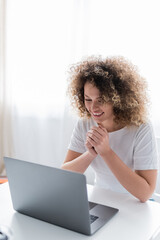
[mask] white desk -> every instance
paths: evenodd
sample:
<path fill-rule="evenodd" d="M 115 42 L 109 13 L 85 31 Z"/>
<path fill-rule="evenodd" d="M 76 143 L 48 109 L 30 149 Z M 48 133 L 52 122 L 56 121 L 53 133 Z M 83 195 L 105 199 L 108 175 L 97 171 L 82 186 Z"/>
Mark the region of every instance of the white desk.
<path fill-rule="evenodd" d="M 54 225 L 29 217 L 18 213 L 13 210 L 8 186 L 8 182 L 4 184 L 0 185 L 0 225 L 4 225 L 9 227 L 11 229 L 13 234 L 11 240 L 54 240 L 80 240 L 84 239 L 95 240 L 93 239 L 100 240 L 118 240 L 149 240 L 157 229 L 160 227 L 160 204 L 155 202 L 149 201 L 142 203 L 130 195 L 126 194 L 121 194 L 102 189 L 88 185 L 88 194 L 89 200 L 114 207 L 119 208 L 119 212 L 104 226 L 93 235 L 89 237 Z"/>

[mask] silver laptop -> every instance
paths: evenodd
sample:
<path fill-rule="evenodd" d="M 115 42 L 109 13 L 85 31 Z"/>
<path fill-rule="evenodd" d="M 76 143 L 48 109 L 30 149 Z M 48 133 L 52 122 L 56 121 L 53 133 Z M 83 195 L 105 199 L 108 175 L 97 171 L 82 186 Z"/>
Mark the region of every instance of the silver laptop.
<path fill-rule="evenodd" d="M 86 178 L 84 174 L 77 173 L 60 169 L 37 164 L 6 157 L 4 159 L 11 195 L 13 206 L 15 210 L 23 214 L 57 225 L 86 235 L 90 235 L 94 233 L 114 216 L 118 211 L 118 209 L 107 206 L 100 205 L 92 202 L 88 202 L 86 183 Z"/>

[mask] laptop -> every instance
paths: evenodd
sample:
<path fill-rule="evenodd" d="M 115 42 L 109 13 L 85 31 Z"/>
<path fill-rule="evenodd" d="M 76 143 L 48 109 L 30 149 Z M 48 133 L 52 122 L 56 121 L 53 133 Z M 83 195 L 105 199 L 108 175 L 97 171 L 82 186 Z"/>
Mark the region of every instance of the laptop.
<path fill-rule="evenodd" d="M 83 174 L 46 166 L 38 164 L 6 157 L 4 157 L 5 166 L 8 179 L 11 196 L 14 209 L 20 213 L 39 219 L 52 224 L 56 225 L 87 235 L 91 235 L 95 232 L 111 219 L 118 211 L 118 209 L 108 206 L 102 205 L 88 201 L 86 182 L 86 176 Z"/>

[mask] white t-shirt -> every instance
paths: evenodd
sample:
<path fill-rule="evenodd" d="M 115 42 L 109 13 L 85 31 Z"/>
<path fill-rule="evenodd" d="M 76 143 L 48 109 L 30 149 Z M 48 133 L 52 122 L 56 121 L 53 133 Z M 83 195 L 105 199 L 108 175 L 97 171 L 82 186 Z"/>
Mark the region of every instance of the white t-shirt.
<path fill-rule="evenodd" d="M 158 169 L 158 161 L 155 138 L 152 126 L 149 122 L 138 127 L 136 126 L 125 127 L 119 130 L 109 133 L 109 141 L 111 149 L 115 152 L 118 156 L 130 169 L 135 170 L 141 170 Z M 95 184 L 102 187 L 115 191 L 122 192 L 128 192 L 119 182 L 99 154 L 97 157 L 93 161 L 90 166 L 94 169 L 95 173 Z M 88 150 L 85 146 L 87 132 L 91 129 L 92 126 L 97 126 L 97 123 L 91 118 L 89 119 L 79 119 L 73 131 L 70 143 L 68 148 L 73 151 L 83 153 Z"/>

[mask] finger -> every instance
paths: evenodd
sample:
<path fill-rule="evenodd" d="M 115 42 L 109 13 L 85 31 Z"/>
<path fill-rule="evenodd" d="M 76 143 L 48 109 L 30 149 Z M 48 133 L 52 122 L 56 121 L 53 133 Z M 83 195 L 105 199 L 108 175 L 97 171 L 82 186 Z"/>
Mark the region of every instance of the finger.
<path fill-rule="evenodd" d="M 87 134 L 87 136 L 91 138 L 96 142 L 97 142 L 101 141 L 102 137 L 102 135 L 98 132 L 94 130 L 89 130 Z"/>
<path fill-rule="evenodd" d="M 88 140 L 88 138 L 85 144 L 88 148 L 92 148 L 92 146 Z"/>
<path fill-rule="evenodd" d="M 105 132 L 107 132 L 107 129 L 105 128 L 100 124 L 98 124 L 100 129 L 101 129 Z"/>
<path fill-rule="evenodd" d="M 97 127 L 96 128 L 95 126 L 90 129 L 94 131 L 95 131 L 99 134 L 103 136 L 105 135 L 103 134 L 106 134 L 105 128 Z"/>
<path fill-rule="evenodd" d="M 97 146 L 96 145 L 96 142 L 91 138 L 89 136 L 88 141 L 92 146 L 93 147 Z"/>
<path fill-rule="evenodd" d="M 92 151 L 96 154 L 98 154 L 95 149 L 96 148 L 92 147 Z"/>
<path fill-rule="evenodd" d="M 88 148 L 89 152 L 96 154 L 97 154 L 97 153 L 94 147 L 88 142 L 87 141 L 86 147 Z"/>
<path fill-rule="evenodd" d="M 88 136 L 86 142 L 86 143 L 90 145 L 90 147 L 93 147 L 93 145 L 92 145 L 90 140 L 93 140 L 91 141 L 95 142 L 92 138 Z"/>

